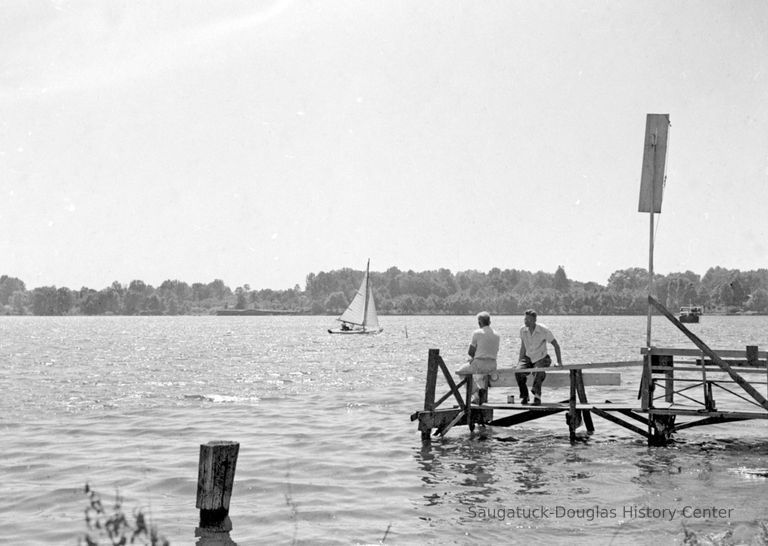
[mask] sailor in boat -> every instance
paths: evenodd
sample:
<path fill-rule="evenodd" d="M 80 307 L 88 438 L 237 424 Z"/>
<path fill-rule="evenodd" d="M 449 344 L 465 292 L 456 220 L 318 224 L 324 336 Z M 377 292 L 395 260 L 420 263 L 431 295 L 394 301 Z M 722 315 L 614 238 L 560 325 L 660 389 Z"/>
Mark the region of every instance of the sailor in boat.
<path fill-rule="evenodd" d="M 343 331 L 349 331 L 351 330 L 350 326 L 346 322 L 342 322 L 340 329 Z"/>

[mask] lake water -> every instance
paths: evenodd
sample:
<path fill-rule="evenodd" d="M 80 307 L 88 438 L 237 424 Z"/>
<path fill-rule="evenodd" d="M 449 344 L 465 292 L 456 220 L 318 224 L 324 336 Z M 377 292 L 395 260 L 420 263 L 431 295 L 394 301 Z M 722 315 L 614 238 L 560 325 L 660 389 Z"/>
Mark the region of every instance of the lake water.
<path fill-rule="evenodd" d="M 231 540 L 240 545 L 271 543 L 324 544 L 497 544 L 682 544 L 684 525 L 704 537 L 717 537 L 729 530 L 746 544 L 760 533 L 759 521 L 768 520 L 768 427 L 763 420 L 691 429 L 677 434 L 677 442 L 667 447 L 648 447 L 642 438 L 595 416 L 596 433 L 586 442 L 571 445 L 562 415 L 474 434 L 460 426 L 425 447 L 409 414 L 422 407 L 428 348 L 438 348 L 450 367 L 462 365 L 475 319 L 469 317 L 381 317 L 384 333 L 377 336 L 331 336 L 324 331 L 334 323 L 330 317 L 1 317 L 0 430 L 3 434 L 0 544 L 75 544 L 85 530 L 83 485 L 88 481 L 108 502 L 119 488 L 127 511 L 143 507 L 172 544 L 203 544 L 195 535 L 198 513 L 195 507 L 199 445 L 216 439 L 241 443 L 231 507 Z M 640 359 L 639 348 L 645 344 L 645 317 L 541 317 L 561 342 L 565 363 Z M 713 348 L 768 347 L 768 317 L 706 317 L 691 328 Z M 494 317 L 493 325 L 503 336 L 500 365 L 511 365 L 517 358 L 520 317 Z M 640 372 L 631 368 L 623 373 L 623 385 L 588 394 L 594 400 L 635 401 Z M 692 346 L 670 324 L 654 317 L 655 346 Z M 545 389 L 544 400 L 566 398 L 568 393 Z M 718 509 L 717 515 L 695 517 L 695 509 Z M 492 402 L 508 392 L 491 392 Z"/>

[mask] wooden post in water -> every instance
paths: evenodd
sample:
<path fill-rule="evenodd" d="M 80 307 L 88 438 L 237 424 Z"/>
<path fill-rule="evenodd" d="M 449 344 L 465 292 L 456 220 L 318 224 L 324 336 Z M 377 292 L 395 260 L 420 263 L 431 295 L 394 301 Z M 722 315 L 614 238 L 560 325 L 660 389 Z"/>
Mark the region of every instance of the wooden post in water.
<path fill-rule="evenodd" d="M 233 485 L 237 459 L 239 451 L 239 443 L 228 441 L 215 441 L 205 444 L 200 444 L 197 497 L 196 507 L 200 509 L 200 527 L 225 527 L 228 519 L 229 506 Z"/>
<path fill-rule="evenodd" d="M 581 417 L 580 412 L 576 409 L 577 397 L 577 379 L 578 381 L 577 371 L 579 370 L 571 369 L 569 373 L 570 385 L 569 410 L 566 419 L 569 429 L 569 438 L 572 443 L 576 437 L 575 431 L 581 424 Z"/>
<path fill-rule="evenodd" d="M 465 402 L 466 404 L 466 421 L 470 431 L 474 431 L 474 423 L 472 420 L 472 411 L 471 407 L 473 392 L 473 374 L 468 374 L 466 377 L 467 381 Z"/>
<path fill-rule="evenodd" d="M 425 389 L 424 411 L 433 411 L 435 407 L 436 380 L 438 371 L 439 361 L 439 349 L 429 349 L 428 354 L 427 373 Z M 431 429 L 426 430 L 422 430 L 421 435 L 422 441 L 430 441 Z"/>
<path fill-rule="evenodd" d="M 576 389 L 579 401 L 583 404 L 588 404 L 583 378 L 582 370 L 576 370 Z M 594 431 L 594 427 L 590 411 L 588 410 L 582 410 L 581 414 L 584 424 L 586 427 L 588 434 L 592 434 Z"/>

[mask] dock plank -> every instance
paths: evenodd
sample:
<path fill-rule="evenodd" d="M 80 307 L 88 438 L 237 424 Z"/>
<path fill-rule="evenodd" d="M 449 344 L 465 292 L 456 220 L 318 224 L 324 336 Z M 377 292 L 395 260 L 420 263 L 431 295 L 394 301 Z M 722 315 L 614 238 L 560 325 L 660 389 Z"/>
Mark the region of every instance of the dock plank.
<path fill-rule="evenodd" d="M 569 369 L 551 367 L 543 369 L 500 368 L 490 375 L 490 387 L 517 387 L 516 374 L 522 374 L 535 373 L 538 371 L 546 371 L 546 377 L 543 385 L 548 388 L 566 387 L 570 384 Z M 591 371 L 582 373 L 585 386 L 617 386 L 621 385 L 621 373 L 614 371 Z"/>

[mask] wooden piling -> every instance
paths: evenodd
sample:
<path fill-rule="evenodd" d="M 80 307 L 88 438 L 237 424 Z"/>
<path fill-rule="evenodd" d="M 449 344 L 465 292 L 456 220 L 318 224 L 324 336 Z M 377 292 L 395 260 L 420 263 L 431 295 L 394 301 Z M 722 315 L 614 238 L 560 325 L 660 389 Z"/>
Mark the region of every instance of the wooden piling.
<path fill-rule="evenodd" d="M 206 444 L 200 444 L 197 497 L 196 507 L 200 510 L 200 528 L 223 527 L 228 519 L 229 507 L 240 443 L 228 441 L 214 441 Z"/>
<path fill-rule="evenodd" d="M 577 396 L 576 383 L 576 370 L 571 369 L 569 373 L 570 381 L 569 410 L 566 419 L 569 429 L 569 436 L 571 441 L 575 441 L 575 432 L 581 423 L 580 414 L 576 408 L 576 400 Z"/>
<path fill-rule="evenodd" d="M 640 386 L 638 396 L 641 402 L 641 410 L 646 411 L 652 407 L 652 391 L 653 387 L 652 372 L 652 348 L 649 344 L 647 348 L 647 353 L 644 357 L 643 368 L 640 382 Z"/>
<path fill-rule="evenodd" d="M 673 433 L 675 429 L 675 415 L 658 415 L 652 414 L 649 419 L 648 434 L 648 444 L 654 446 L 662 446 L 666 445 L 671 441 Z"/>
<path fill-rule="evenodd" d="M 465 399 L 466 405 L 466 418 L 470 431 L 474 431 L 475 426 L 472 417 L 471 401 L 473 394 L 473 374 L 466 375 L 467 382 L 466 387 L 466 395 Z"/>
<path fill-rule="evenodd" d="M 436 406 L 435 400 L 436 382 L 440 358 L 438 349 L 429 349 L 428 354 L 426 383 L 425 385 L 424 412 L 430 412 L 434 410 Z M 421 437 L 423 442 L 429 442 L 432 428 L 421 429 Z"/>
<path fill-rule="evenodd" d="M 758 349 L 758 345 L 746 345 L 746 358 L 748 366 L 758 366 L 759 364 Z"/>
<path fill-rule="evenodd" d="M 587 404 L 588 400 L 586 394 L 582 370 L 577 370 L 576 379 L 576 390 L 579 401 L 583 404 Z M 594 425 L 592 420 L 590 410 L 582 410 L 582 418 L 588 433 L 591 434 L 594 432 Z"/>
<path fill-rule="evenodd" d="M 653 355 L 653 359 L 652 366 L 665 369 L 664 373 L 665 377 L 665 402 L 672 404 L 674 401 L 674 357 L 671 355 Z"/>
<path fill-rule="evenodd" d="M 438 367 L 439 349 L 429 349 L 428 353 L 427 372 L 425 390 L 424 411 L 432 411 L 435 406 L 435 400 L 436 382 Z"/>

